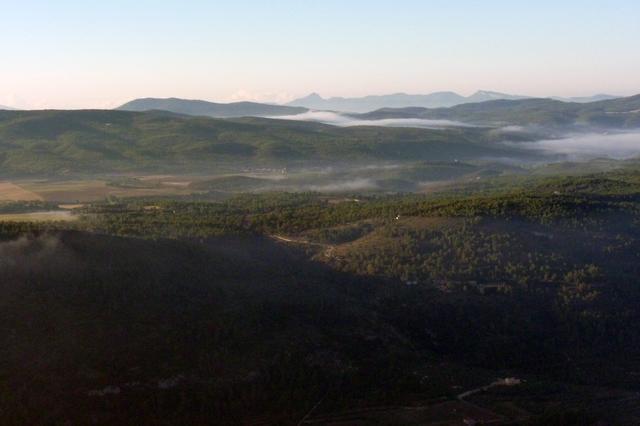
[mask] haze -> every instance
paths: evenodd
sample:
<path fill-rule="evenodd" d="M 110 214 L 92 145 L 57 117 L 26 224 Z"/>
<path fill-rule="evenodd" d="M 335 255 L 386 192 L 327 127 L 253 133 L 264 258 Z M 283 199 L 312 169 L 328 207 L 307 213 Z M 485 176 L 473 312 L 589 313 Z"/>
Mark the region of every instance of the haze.
<path fill-rule="evenodd" d="M 640 35 L 640 4 L 633 0 L 544 2 L 529 3 L 500 1 L 423 2 L 410 0 L 342 2 L 331 0 L 311 4 L 291 0 L 218 2 L 139 1 L 83 2 L 76 0 L 54 2 L 32 1 L 3 3 L 0 21 L 0 36 L 3 41 L 3 58 L 0 70 L 0 105 L 22 108 L 111 108 L 135 98 L 148 96 L 194 98 L 219 101 L 250 100 L 281 103 L 314 91 L 326 96 L 355 96 L 398 92 L 421 93 L 451 89 L 467 96 L 478 88 L 534 96 L 578 96 L 604 92 L 622 96 L 634 94 L 640 86 L 640 56 L 635 53 Z"/>

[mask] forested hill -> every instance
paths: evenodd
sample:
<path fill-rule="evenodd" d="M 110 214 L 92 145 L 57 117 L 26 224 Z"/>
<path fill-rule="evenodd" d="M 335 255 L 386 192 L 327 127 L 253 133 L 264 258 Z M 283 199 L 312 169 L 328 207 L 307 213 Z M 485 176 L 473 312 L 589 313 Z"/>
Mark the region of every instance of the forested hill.
<path fill-rule="evenodd" d="M 470 159 L 485 156 L 503 157 L 532 155 L 493 142 L 502 136 L 487 129 L 473 128 L 439 130 L 400 128 L 363 127 L 341 128 L 315 123 L 251 118 L 227 120 L 178 116 L 167 112 L 141 112 L 86 110 L 82 111 L 0 111 L 0 167 L 4 175 L 57 174 L 135 171 L 197 171 L 219 165 L 238 164 L 251 166 L 305 164 L 334 164 L 341 161 L 348 162 L 394 161 L 427 159 L 438 160 Z"/>
<path fill-rule="evenodd" d="M 266 104 L 251 102 L 216 103 L 199 100 L 189 100 L 174 98 L 163 99 L 155 98 L 145 98 L 131 101 L 119 107 L 118 110 L 129 111 L 144 111 L 161 110 L 180 114 L 196 116 L 205 116 L 219 118 L 223 118 L 253 116 L 280 116 L 301 114 L 308 111 L 306 108 Z"/>
<path fill-rule="evenodd" d="M 439 108 L 435 109 L 419 108 L 386 108 L 356 116 L 360 118 L 373 120 L 395 118 L 449 119 L 469 123 L 498 125 L 532 125 L 562 127 L 581 125 L 586 126 L 617 128 L 635 128 L 640 127 L 640 94 L 630 97 L 586 103 L 566 102 L 550 99 L 499 100 L 459 105 L 451 108 Z"/>

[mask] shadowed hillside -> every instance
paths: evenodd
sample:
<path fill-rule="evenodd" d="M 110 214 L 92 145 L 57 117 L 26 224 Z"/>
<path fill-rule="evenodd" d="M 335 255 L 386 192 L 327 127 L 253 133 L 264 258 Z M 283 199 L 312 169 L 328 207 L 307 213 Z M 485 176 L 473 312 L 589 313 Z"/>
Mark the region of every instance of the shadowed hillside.
<path fill-rule="evenodd" d="M 87 423 L 118 424 L 135 417 L 142 423 L 205 423 L 214 418 L 222 424 L 311 424 L 333 419 L 368 418 L 377 412 L 384 417 L 400 415 L 404 424 L 445 420 L 455 425 L 471 414 L 503 424 L 525 421 L 540 425 L 573 417 L 588 425 L 602 418 L 629 425 L 637 421 L 637 377 L 628 373 L 638 369 L 638 312 L 638 178 L 632 170 L 599 175 L 567 178 L 542 178 L 513 192 L 489 192 L 482 196 L 363 196 L 356 199 L 331 197 L 314 193 L 242 195 L 218 202 L 190 202 L 154 199 L 137 199 L 87 205 L 82 218 L 74 223 L 1 223 L 0 263 L 2 304 L 0 409 L 9 424 Z M 519 377 L 512 385 L 495 385 L 498 377 Z"/>

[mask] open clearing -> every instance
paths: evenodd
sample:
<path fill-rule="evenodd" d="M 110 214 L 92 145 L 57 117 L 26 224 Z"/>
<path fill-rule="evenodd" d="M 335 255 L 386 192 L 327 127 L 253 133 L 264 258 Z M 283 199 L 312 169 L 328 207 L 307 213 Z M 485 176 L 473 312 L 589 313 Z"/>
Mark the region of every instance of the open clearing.
<path fill-rule="evenodd" d="M 70 180 L 68 181 L 33 181 L 23 183 L 24 187 L 36 194 L 46 201 L 57 201 L 65 203 L 88 202 L 102 200 L 110 196 L 121 197 L 154 196 L 173 195 L 181 195 L 189 192 L 185 188 L 174 186 L 163 186 L 156 188 L 129 188 L 110 186 L 103 180 Z"/>
<path fill-rule="evenodd" d="M 70 211 L 46 211 L 44 212 L 16 213 L 12 214 L 0 214 L 0 222 L 40 222 L 63 221 L 67 222 L 77 220 L 79 216 L 75 215 L 72 215 Z"/>
<path fill-rule="evenodd" d="M 44 199 L 39 195 L 26 189 L 11 182 L 4 181 L 0 181 L 0 201 L 41 201 Z"/>
<path fill-rule="evenodd" d="M 133 197 L 148 197 L 181 196 L 202 192 L 204 190 L 192 187 L 192 183 L 228 176 L 248 176 L 255 175 L 265 179 L 282 179 L 284 176 L 268 176 L 252 173 L 234 174 L 219 174 L 192 176 L 188 175 L 126 175 L 104 176 L 97 178 L 76 178 L 68 179 L 44 178 L 7 181 L 0 181 L 0 201 L 36 201 L 59 202 L 65 204 L 75 204 L 100 201 L 110 197 L 126 198 Z"/>

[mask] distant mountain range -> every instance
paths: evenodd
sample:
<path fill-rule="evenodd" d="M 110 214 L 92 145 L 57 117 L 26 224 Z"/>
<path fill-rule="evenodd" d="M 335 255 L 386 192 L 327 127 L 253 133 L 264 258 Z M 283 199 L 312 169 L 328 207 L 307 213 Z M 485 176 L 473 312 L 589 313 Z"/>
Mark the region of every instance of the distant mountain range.
<path fill-rule="evenodd" d="M 390 95 L 370 96 L 358 98 L 345 98 L 337 97 L 326 99 L 315 93 L 284 105 L 277 105 L 251 102 L 217 103 L 199 100 L 190 100 L 174 98 L 147 98 L 137 99 L 120 106 L 116 110 L 140 112 L 157 110 L 192 116 L 203 116 L 215 118 L 264 117 L 278 117 L 302 114 L 311 110 L 328 110 L 349 113 L 365 113 L 387 108 L 405 108 L 409 107 L 424 108 L 446 108 L 464 104 L 485 102 L 499 100 L 513 100 L 534 99 L 526 96 L 512 95 L 489 91 L 479 91 L 470 96 L 465 97 L 453 92 L 439 92 L 423 95 L 394 94 Z M 616 98 L 609 95 L 596 95 L 592 97 L 568 98 L 552 98 L 558 101 L 583 103 Z"/>
<path fill-rule="evenodd" d="M 203 116 L 217 118 L 230 118 L 254 116 L 254 117 L 269 116 L 281 116 L 301 114 L 308 111 L 306 108 L 256 103 L 252 102 L 220 103 L 216 103 L 199 100 L 189 100 L 173 98 L 164 99 L 154 98 L 145 98 L 131 101 L 117 108 L 117 110 L 140 112 L 156 110 L 168 111 L 178 114 L 196 116 Z"/>
<path fill-rule="evenodd" d="M 6 106 L 0 105 L 0 110 L 15 110 L 17 109 L 13 108 Z"/>
<path fill-rule="evenodd" d="M 529 96 L 515 95 L 481 90 L 468 97 L 463 96 L 453 92 L 439 92 L 423 95 L 413 95 L 401 93 L 386 95 L 369 96 L 353 98 L 335 97 L 326 99 L 315 93 L 288 103 L 287 106 L 302 107 L 317 110 L 326 110 L 361 113 L 373 111 L 383 108 L 403 108 L 408 107 L 439 108 L 450 107 L 462 104 L 483 102 L 497 100 L 515 100 L 533 98 Z M 579 102 L 583 103 L 616 98 L 615 96 L 600 94 L 590 97 L 566 98 L 555 97 L 554 99 L 565 102 Z"/>
<path fill-rule="evenodd" d="M 565 102 L 586 103 L 608 100 L 617 99 L 621 96 L 617 96 L 605 94 L 596 94 L 596 95 L 585 97 L 552 97 L 552 99 L 561 101 Z"/>

